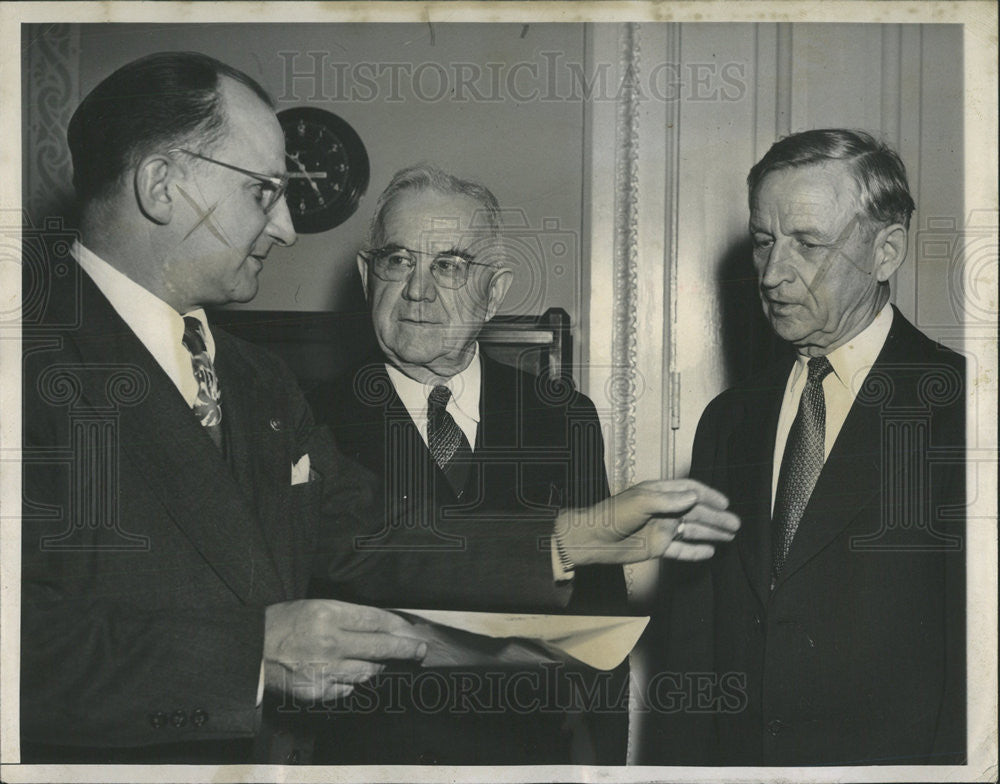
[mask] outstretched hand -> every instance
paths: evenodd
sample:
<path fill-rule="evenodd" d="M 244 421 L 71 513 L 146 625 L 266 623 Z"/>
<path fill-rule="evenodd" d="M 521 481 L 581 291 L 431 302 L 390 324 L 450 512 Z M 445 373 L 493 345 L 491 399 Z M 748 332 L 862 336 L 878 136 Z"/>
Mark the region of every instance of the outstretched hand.
<path fill-rule="evenodd" d="M 567 556 L 577 565 L 600 563 L 630 563 L 662 557 L 680 560 L 702 560 L 712 557 L 716 544 L 732 540 L 740 526 L 739 517 L 727 511 L 728 501 L 723 494 L 695 480 L 656 480 L 643 482 L 588 508 L 564 510 L 556 520 L 555 532 Z"/>
<path fill-rule="evenodd" d="M 363 683 L 381 672 L 387 659 L 422 660 L 426 653 L 426 643 L 408 636 L 411 625 L 399 616 L 384 610 L 332 600 L 315 599 L 284 602 L 266 607 L 264 650 L 265 688 L 309 701 L 331 700 L 349 695 L 358 683 Z"/>

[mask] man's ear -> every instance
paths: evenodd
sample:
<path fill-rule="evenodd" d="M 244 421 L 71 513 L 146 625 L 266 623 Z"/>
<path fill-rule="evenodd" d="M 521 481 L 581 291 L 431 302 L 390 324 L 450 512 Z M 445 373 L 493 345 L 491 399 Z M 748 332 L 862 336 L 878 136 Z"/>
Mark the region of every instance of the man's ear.
<path fill-rule="evenodd" d="M 901 224 L 893 224 L 882 229 L 877 233 L 873 245 L 874 258 L 873 263 L 873 274 L 878 282 L 883 283 L 887 282 L 904 261 L 907 252 L 908 234 L 907 229 Z"/>
<path fill-rule="evenodd" d="M 369 301 L 368 270 L 368 264 L 364 256 L 359 252 L 356 257 L 356 261 L 366 301 Z"/>
<path fill-rule="evenodd" d="M 173 205 L 169 186 L 173 183 L 173 162 L 165 156 L 157 154 L 149 156 L 141 161 L 134 174 L 134 186 L 137 202 L 142 213 L 151 220 L 162 225 L 169 223 L 172 217 Z"/>
<path fill-rule="evenodd" d="M 498 311 L 506 295 L 513 278 L 513 271 L 509 269 L 500 267 L 494 272 L 491 281 L 486 313 L 486 321 L 490 320 Z"/>

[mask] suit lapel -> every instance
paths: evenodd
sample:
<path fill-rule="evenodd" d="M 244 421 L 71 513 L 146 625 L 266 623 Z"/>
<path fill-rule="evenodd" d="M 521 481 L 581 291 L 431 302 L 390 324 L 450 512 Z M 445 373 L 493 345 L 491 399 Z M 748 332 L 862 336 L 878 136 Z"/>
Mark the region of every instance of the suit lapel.
<path fill-rule="evenodd" d="M 258 521 L 280 519 L 286 513 L 280 506 L 291 480 L 291 465 L 284 450 L 275 448 L 275 443 L 267 438 L 274 435 L 274 421 L 268 419 L 274 403 L 261 397 L 261 389 L 245 364 L 238 361 L 228 336 L 216 329 L 216 367 L 223 396 L 223 420 L 230 471 L 244 497 L 250 501 L 256 512 L 251 519 L 253 532 L 258 535 L 255 542 L 262 561 L 266 559 L 269 567 L 262 570 L 258 576 L 266 581 L 271 591 L 278 588 L 276 581 L 281 580 L 284 598 L 294 595 L 294 575 L 284 574 L 275 566 L 274 555 L 291 544 L 283 527 L 270 526 L 271 540 L 266 539 L 267 532 Z M 274 535 L 282 537 L 281 541 L 273 541 Z"/>
<path fill-rule="evenodd" d="M 851 409 L 816 483 L 792 543 L 788 559 L 780 575 L 778 585 L 793 574 L 837 537 L 863 510 L 878 504 L 880 497 L 881 475 L 879 440 L 881 421 L 877 407 L 856 404 Z"/>
<path fill-rule="evenodd" d="M 485 449 L 512 448 L 523 446 L 518 437 L 520 421 L 519 413 L 527 402 L 518 398 L 518 389 L 503 383 L 503 373 L 494 362 L 481 353 L 481 388 L 479 412 L 480 418 L 475 447 L 477 454 Z"/>
<path fill-rule="evenodd" d="M 77 346 L 84 368 L 81 372 L 81 396 L 96 408 L 107 407 L 114 376 L 124 368 L 131 368 L 149 390 L 135 405 L 119 405 L 118 432 L 122 470 L 141 474 L 176 524 L 222 580 L 247 604 L 266 603 L 277 595 L 278 582 L 257 525 L 257 515 L 221 455 L 166 374 L 86 275 L 82 275 L 83 327 L 69 338 Z"/>
<path fill-rule="evenodd" d="M 450 488 L 447 478 L 437 465 L 417 427 L 395 389 L 382 361 L 378 361 L 374 372 L 377 385 L 383 385 L 387 392 L 385 400 L 379 407 L 369 409 L 373 414 L 370 443 L 362 447 L 368 450 L 369 465 L 376 467 L 386 482 L 386 498 L 394 503 L 409 508 L 422 501 L 428 501 Z M 440 498 L 438 505 L 446 501 Z"/>
<path fill-rule="evenodd" d="M 731 499 L 732 507 L 743 517 L 743 524 L 738 540 L 740 556 L 748 579 L 761 603 L 765 604 L 770 591 L 771 553 L 771 515 L 770 508 L 772 477 L 773 451 L 779 413 L 788 371 L 786 366 L 767 377 L 774 383 L 754 390 L 746 400 L 746 409 L 740 418 L 740 426 L 734 431 L 729 444 L 728 464 L 734 467 L 730 489 L 739 497 Z"/>
<path fill-rule="evenodd" d="M 882 488 L 891 477 L 884 476 L 882 461 L 883 401 L 864 402 L 855 400 L 820 474 L 791 546 L 788 560 L 782 572 L 778 585 L 793 574 L 828 545 L 862 513 L 880 510 Z M 885 344 L 870 372 L 892 376 L 892 366 L 902 361 L 907 347 L 900 345 L 900 334 L 903 330 L 903 318 L 897 311 Z"/>

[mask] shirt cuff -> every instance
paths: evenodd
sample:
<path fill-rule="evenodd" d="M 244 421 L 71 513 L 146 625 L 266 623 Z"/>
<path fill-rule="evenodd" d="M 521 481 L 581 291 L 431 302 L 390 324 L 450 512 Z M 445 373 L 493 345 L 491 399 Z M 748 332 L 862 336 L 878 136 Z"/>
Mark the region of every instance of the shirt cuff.
<path fill-rule="evenodd" d="M 259 674 L 259 680 L 256 701 L 256 707 L 260 707 L 262 704 L 265 685 L 265 666 L 264 661 L 262 658 Z"/>
<path fill-rule="evenodd" d="M 553 534 L 550 539 L 550 549 L 553 578 L 556 583 L 561 583 L 573 580 L 575 576 L 575 566 L 565 554 L 562 549 L 561 544 L 553 531 Z"/>

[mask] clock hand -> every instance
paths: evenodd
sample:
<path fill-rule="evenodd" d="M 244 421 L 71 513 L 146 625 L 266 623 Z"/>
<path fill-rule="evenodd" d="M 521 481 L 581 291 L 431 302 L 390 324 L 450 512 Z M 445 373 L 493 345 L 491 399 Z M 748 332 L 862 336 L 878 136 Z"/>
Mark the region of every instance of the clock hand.
<path fill-rule="evenodd" d="M 286 153 L 286 157 L 293 161 L 300 170 L 300 172 L 289 173 L 289 179 L 306 179 L 316 194 L 323 197 L 320 191 L 313 178 L 327 178 L 327 172 L 309 172 L 301 162 L 298 157 L 299 153 L 291 154 Z"/>

